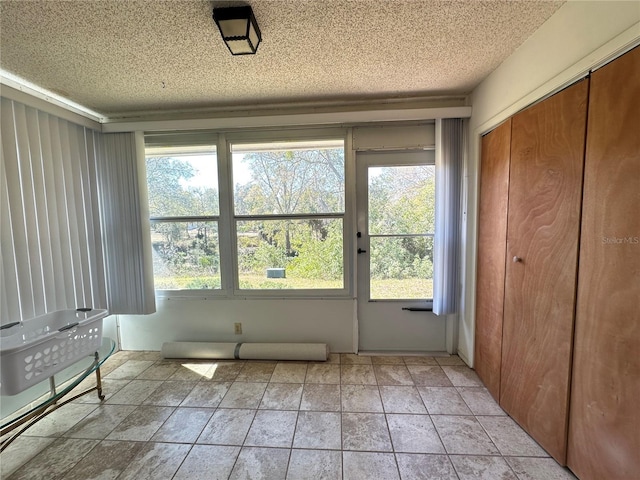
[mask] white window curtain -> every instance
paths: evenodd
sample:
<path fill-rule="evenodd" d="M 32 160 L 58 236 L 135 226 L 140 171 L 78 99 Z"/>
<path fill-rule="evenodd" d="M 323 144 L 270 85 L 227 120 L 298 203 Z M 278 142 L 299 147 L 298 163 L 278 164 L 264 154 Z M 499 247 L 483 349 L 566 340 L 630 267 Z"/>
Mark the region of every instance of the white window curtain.
<path fill-rule="evenodd" d="M 98 163 L 98 179 L 100 187 L 100 206 L 104 236 L 104 252 L 107 283 L 108 307 L 111 314 L 148 314 L 156 311 L 155 300 L 146 179 L 144 149 L 144 136 L 140 133 L 116 133 L 102 135 L 101 159 Z"/>
<path fill-rule="evenodd" d="M 459 252 L 461 211 L 461 199 L 463 156 L 463 119 L 438 119 L 436 123 L 436 214 L 434 254 L 434 285 L 433 312 L 438 315 L 457 314 L 459 289 Z"/>
<path fill-rule="evenodd" d="M 106 308 L 106 300 L 96 177 L 96 159 L 100 134 L 92 130 L 69 122 L 7 98 L 2 98 L 0 112 L 1 157 L 0 162 L 0 307 L 1 323 L 26 320 L 50 311 L 83 307 Z"/>

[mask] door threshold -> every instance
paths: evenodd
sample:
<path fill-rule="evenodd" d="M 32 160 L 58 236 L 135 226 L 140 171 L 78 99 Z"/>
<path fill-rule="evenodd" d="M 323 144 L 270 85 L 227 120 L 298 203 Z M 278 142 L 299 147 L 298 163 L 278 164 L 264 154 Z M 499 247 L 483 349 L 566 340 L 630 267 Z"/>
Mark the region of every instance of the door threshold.
<path fill-rule="evenodd" d="M 421 356 L 444 357 L 452 357 L 449 353 L 440 351 L 436 352 L 424 351 L 386 351 L 359 351 L 356 355 L 365 356 Z"/>

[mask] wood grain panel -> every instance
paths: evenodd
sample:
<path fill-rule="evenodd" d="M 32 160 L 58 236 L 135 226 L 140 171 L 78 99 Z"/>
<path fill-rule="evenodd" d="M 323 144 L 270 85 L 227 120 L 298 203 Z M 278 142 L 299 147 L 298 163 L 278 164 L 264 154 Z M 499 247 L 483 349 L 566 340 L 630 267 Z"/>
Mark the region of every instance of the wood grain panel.
<path fill-rule="evenodd" d="M 568 464 L 581 480 L 620 479 L 640 479 L 640 190 L 640 46 L 592 74 L 585 171 L 583 216 L 579 271 L 568 455 Z"/>
<path fill-rule="evenodd" d="M 566 462 L 569 387 L 573 332 L 578 248 L 587 106 L 588 80 L 584 80 L 514 116 L 512 122 L 512 132 L 503 338 L 500 403 L 507 412 L 561 464 Z M 513 262 L 513 257 L 520 257 L 523 261 Z"/>
<path fill-rule="evenodd" d="M 477 272 L 476 303 L 475 344 L 474 367 L 478 375 L 494 398 L 499 401 L 502 339 L 507 219 L 511 133 L 511 118 L 482 138 L 478 227 Z"/>

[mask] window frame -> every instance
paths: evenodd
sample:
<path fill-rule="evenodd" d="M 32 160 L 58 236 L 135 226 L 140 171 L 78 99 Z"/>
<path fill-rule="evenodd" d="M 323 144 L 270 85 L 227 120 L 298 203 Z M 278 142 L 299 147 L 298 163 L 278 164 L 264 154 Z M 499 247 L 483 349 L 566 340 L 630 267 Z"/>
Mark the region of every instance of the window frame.
<path fill-rule="evenodd" d="M 189 147 L 198 142 L 202 145 L 215 146 L 218 176 L 219 214 L 215 216 L 150 217 L 148 221 L 187 221 L 191 219 L 202 221 L 217 221 L 220 262 L 221 289 L 179 289 L 173 290 L 155 289 L 156 296 L 162 298 L 195 298 L 200 299 L 217 298 L 221 299 L 266 298 L 288 299 L 303 298 L 354 298 L 354 278 L 353 254 L 355 239 L 353 222 L 355 209 L 355 168 L 350 129 L 342 128 L 323 127 L 300 129 L 267 129 L 247 131 L 215 132 L 210 131 L 196 132 L 157 132 L 145 133 L 145 159 L 148 139 L 153 146 Z M 342 141 L 344 146 L 344 193 L 345 203 L 343 212 L 323 214 L 262 215 L 235 215 L 232 152 L 232 145 L 278 142 L 323 141 L 329 140 Z M 287 218 L 302 220 L 313 218 L 342 219 L 343 229 L 343 287 L 339 289 L 239 289 L 237 222 Z"/>
<path fill-rule="evenodd" d="M 168 297 L 201 296 L 201 292 L 206 292 L 207 296 L 222 296 L 224 290 L 222 266 L 222 250 L 220 236 L 220 220 L 221 214 L 220 199 L 220 171 L 218 155 L 218 135 L 211 132 L 174 132 L 166 134 L 145 134 L 145 165 L 148 157 L 177 155 L 187 155 L 197 153 L 193 151 L 189 152 L 189 148 L 196 151 L 198 147 L 209 147 L 216 159 L 218 175 L 218 202 L 219 206 L 217 215 L 203 215 L 165 216 L 149 215 L 150 228 L 155 223 L 213 222 L 217 222 L 218 238 L 218 249 L 220 268 L 220 277 L 221 283 L 220 288 L 212 289 L 159 289 L 154 287 L 156 297 Z M 157 155 L 146 153 L 157 147 L 160 151 Z M 145 170 L 145 180 L 148 186 L 148 178 Z M 167 153 L 161 153 L 166 147 Z M 153 274 L 155 281 L 155 270 Z"/>

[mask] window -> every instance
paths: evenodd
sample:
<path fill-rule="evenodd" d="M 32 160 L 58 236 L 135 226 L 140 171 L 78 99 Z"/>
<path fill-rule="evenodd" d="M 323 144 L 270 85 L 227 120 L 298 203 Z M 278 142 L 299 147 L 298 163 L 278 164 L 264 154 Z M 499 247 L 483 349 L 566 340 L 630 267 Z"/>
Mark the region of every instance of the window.
<path fill-rule="evenodd" d="M 270 142 L 243 141 L 250 134 L 237 135 L 242 141 L 227 141 L 226 136 L 213 134 L 175 134 L 146 135 L 146 159 L 154 266 L 155 290 L 194 290 L 249 294 L 268 291 L 295 294 L 342 294 L 346 293 L 344 240 L 345 220 L 345 167 L 344 138 Z"/>
<path fill-rule="evenodd" d="M 146 147 L 146 162 L 153 254 L 155 289 L 163 290 L 221 289 L 220 265 L 220 248 L 218 232 L 219 218 L 219 200 L 217 162 L 215 145 L 192 147 Z"/>
<path fill-rule="evenodd" d="M 435 219 L 435 165 L 408 165 L 406 166 L 392 166 L 368 167 L 368 225 L 370 256 L 370 298 L 378 300 L 383 299 L 431 299 L 433 295 L 433 258 Z"/>
<path fill-rule="evenodd" d="M 344 249 L 343 244 L 345 197 L 344 140 L 315 141 L 250 144 L 233 144 L 231 148 L 234 189 L 233 205 L 236 237 L 238 285 L 240 289 L 254 290 L 275 289 L 344 289 Z"/>

